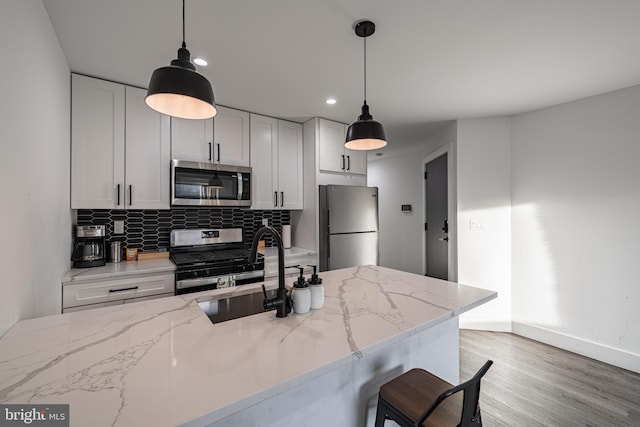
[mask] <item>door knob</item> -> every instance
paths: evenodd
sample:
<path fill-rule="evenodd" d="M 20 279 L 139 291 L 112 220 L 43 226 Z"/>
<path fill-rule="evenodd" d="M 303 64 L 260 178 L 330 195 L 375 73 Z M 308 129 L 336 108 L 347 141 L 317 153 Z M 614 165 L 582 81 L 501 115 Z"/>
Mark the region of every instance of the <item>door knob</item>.
<path fill-rule="evenodd" d="M 448 237 L 445 237 L 437 239 L 440 241 L 447 242 L 449 241 L 449 238 Z"/>

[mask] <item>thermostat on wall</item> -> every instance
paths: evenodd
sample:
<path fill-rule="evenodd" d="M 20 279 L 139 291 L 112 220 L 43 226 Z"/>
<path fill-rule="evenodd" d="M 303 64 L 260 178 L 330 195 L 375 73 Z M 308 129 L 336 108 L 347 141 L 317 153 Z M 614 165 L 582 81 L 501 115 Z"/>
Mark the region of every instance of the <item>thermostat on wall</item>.
<path fill-rule="evenodd" d="M 405 204 L 401 205 L 401 211 L 404 212 L 411 212 L 412 210 L 412 206 L 409 204 Z"/>

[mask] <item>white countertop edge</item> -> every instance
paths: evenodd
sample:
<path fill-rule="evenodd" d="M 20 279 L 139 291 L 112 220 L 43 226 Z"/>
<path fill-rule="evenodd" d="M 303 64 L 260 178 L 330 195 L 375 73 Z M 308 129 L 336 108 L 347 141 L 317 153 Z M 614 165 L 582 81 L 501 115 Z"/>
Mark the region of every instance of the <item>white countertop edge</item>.
<path fill-rule="evenodd" d="M 164 259 L 137 261 L 124 261 L 120 263 L 108 263 L 103 266 L 90 268 L 75 268 L 67 271 L 61 280 L 63 286 L 71 284 L 87 283 L 104 280 L 139 276 L 144 275 L 163 273 L 171 273 L 175 271 L 176 267 L 170 259 Z"/>
<path fill-rule="evenodd" d="M 458 316 L 479 306 L 498 297 L 498 293 L 494 291 L 494 293 L 489 295 L 484 298 L 480 299 L 475 302 L 459 308 L 454 310 L 453 312 L 454 316 Z"/>

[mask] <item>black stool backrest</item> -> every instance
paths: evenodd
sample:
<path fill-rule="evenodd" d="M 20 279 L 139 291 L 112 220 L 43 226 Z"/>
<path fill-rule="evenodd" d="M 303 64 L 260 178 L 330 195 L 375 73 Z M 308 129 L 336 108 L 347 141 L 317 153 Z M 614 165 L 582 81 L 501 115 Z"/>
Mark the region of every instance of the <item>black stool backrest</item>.
<path fill-rule="evenodd" d="M 442 393 L 438 397 L 422 415 L 415 424 L 416 427 L 421 426 L 426 419 L 438 406 L 438 405 L 448 397 L 460 391 L 463 391 L 463 407 L 459 427 L 472 427 L 475 425 L 481 425 L 477 410 L 480 391 L 480 383 L 481 379 L 486 373 L 494 361 L 488 360 L 473 377 L 469 380 Z"/>

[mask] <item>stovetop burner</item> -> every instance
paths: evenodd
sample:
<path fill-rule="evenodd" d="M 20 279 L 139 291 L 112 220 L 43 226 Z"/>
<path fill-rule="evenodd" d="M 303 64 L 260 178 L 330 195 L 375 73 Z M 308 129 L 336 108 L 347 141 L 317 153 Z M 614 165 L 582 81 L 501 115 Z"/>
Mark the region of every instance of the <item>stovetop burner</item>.
<path fill-rule="evenodd" d="M 188 229 L 186 230 L 172 230 L 170 235 L 171 239 L 170 257 L 177 267 L 176 272 L 176 294 L 214 289 L 231 280 L 237 285 L 256 282 L 264 280 L 264 256 L 259 253 L 254 264 L 249 262 L 250 249 L 244 247 L 242 229 Z"/>

